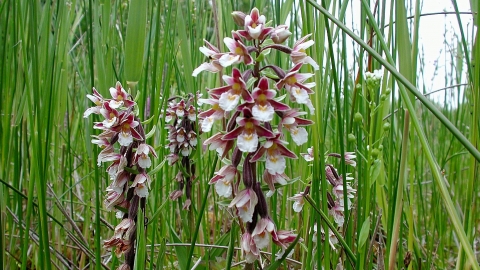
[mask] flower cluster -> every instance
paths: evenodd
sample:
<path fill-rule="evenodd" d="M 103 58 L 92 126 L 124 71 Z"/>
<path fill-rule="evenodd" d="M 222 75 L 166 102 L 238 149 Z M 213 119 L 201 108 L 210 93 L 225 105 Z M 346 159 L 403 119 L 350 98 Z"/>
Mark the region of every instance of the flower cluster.
<path fill-rule="evenodd" d="M 308 106 L 311 114 L 315 111 L 309 96 L 314 93 L 311 88 L 315 86 L 315 82 L 306 82 L 314 74 L 299 72 L 302 66 L 309 63 L 316 71 L 320 66 L 306 54 L 306 49 L 315 43 L 307 35 L 296 42 L 292 48 L 282 45 L 291 35 L 286 24 L 273 27 L 267 26 L 265 15 L 259 15 L 259 9 L 255 8 L 248 14 L 237 11 L 232 13 L 235 22 L 241 29 L 232 32 L 232 36 L 224 38 L 224 42 L 229 51 L 221 52 L 218 48 L 206 41 L 200 51 L 209 58 L 209 62 L 204 63 L 194 70 L 193 77 L 203 71 L 218 72 L 229 66 L 240 64 L 243 70 L 233 66 L 231 75 L 222 75 L 225 85 L 208 91 L 209 97 L 199 101 L 212 107 L 198 115 L 202 120 L 202 132 L 210 132 L 217 121 L 227 123 L 225 129 L 215 134 L 203 143 L 216 150 L 222 158 L 227 158 L 230 150 L 233 150 L 230 161 L 218 171 L 210 181 L 219 196 L 228 197 L 235 196 L 228 207 L 236 209 L 236 213 L 244 224 L 241 245 L 247 263 L 252 263 L 259 258 L 259 250 L 268 246 L 270 239 L 284 250 L 297 236 L 290 231 L 277 231 L 275 225 L 269 215 L 265 195 L 260 187 L 261 183 L 257 177 L 257 162 L 265 162 L 262 180 L 271 189 L 267 195 L 273 194 L 276 184 L 285 185 L 290 178 L 285 174 L 286 158 L 297 159 L 296 155 L 287 148 L 286 136 L 290 136 L 296 145 L 300 145 L 308 141 L 308 134 L 304 126 L 312 125 L 312 121 L 302 118 L 306 113 L 297 108 L 292 108 L 282 101 L 281 95 L 288 96 L 291 103 Z M 290 56 L 292 67 L 286 71 L 275 65 L 263 63 L 263 59 L 272 49 Z M 238 167 L 243 158 L 243 170 Z M 243 183 L 243 189 L 240 188 L 240 179 Z"/>
<path fill-rule="evenodd" d="M 343 227 L 344 221 L 345 200 L 347 203 L 347 208 L 351 209 L 352 205 L 351 200 L 356 192 L 349 183 L 353 180 L 353 176 L 351 178 L 347 172 L 346 177 L 346 187 L 343 183 L 343 176 L 338 174 L 336 169 L 332 165 L 328 164 L 325 167 L 326 178 L 328 182 L 332 187 L 331 193 L 327 191 L 327 196 L 329 212 L 333 218 L 338 227 Z M 287 199 L 294 201 L 293 208 L 294 212 L 301 212 L 305 203 L 304 196 L 309 193 L 310 187 L 307 186 L 306 190 Z M 354 152 L 346 152 L 344 156 L 336 153 L 331 153 L 327 155 L 329 156 L 337 158 L 344 158 L 345 163 L 354 167 L 356 166 L 355 160 L 356 156 Z M 307 153 L 303 153 L 301 154 L 307 162 L 314 161 L 314 152 L 313 147 L 307 149 Z M 332 245 L 337 242 L 333 233 L 329 232 L 330 238 L 330 244 Z M 316 224 L 314 230 L 316 234 Z M 323 230 L 321 235 L 324 235 Z M 346 194 L 346 200 L 344 195 L 344 194 Z"/>
<path fill-rule="evenodd" d="M 164 127 L 168 130 L 168 147 L 171 153 L 166 157 L 170 166 L 177 164 L 181 167 L 175 179 L 178 183 L 178 189 L 174 191 L 170 194 L 170 199 L 175 200 L 182 196 L 185 188 L 186 201 L 183 208 L 188 210 L 191 204 L 191 196 L 192 182 L 195 176 L 195 164 L 192 163 L 189 156 L 196 149 L 197 143 L 196 122 L 197 116 L 197 109 L 193 105 L 195 96 L 191 95 L 186 99 L 176 97 L 170 98 L 165 115 L 165 119 L 168 124 Z"/>
<path fill-rule="evenodd" d="M 151 180 L 146 170 L 153 165 L 150 156 L 158 157 L 153 147 L 145 143 L 145 133 L 139 120 L 135 115 L 134 110 L 135 102 L 118 81 L 115 87 L 110 88 L 111 99 L 106 99 L 93 87 L 93 94 L 86 97 L 96 104 L 84 112 L 85 118 L 93 113 L 103 116 L 104 120 L 95 123 L 94 128 L 102 130 L 101 134 L 93 136 L 92 143 L 102 148 L 98 156 L 98 166 L 105 162 L 112 162 L 107 169 L 111 182 L 106 191 L 105 205 L 108 210 L 117 209 L 117 217 L 123 220 L 116 226 L 113 238 L 104 242 L 104 246 L 108 248 L 116 247 L 115 253 L 119 256 L 125 254 L 125 264 L 132 268 L 135 255 L 134 244 L 136 237 L 136 227 L 135 223 L 139 206 L 144 209 L 149 186 Z"/>

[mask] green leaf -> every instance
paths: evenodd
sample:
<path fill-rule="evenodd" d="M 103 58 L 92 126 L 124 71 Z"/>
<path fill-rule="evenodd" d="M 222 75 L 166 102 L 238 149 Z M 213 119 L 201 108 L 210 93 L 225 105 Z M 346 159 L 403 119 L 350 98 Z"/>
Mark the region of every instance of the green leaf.
<path fill-rule="evenodd" d="M 141 125 L 146 125 L 150 123 L 155 117 L 153 114 L 149 119 L 146 120 L 141 122 L 143 124 Z"/>
<path fill-rule="evenodd" d="M 181 270 L 182 269 L 187 269 L 188 253 L 187 247 L 183 246 L 174 246 L 175 251 L 178 261 Z M 168 224 L 170 230 L 170 234 L 173 241 L 171 242 L 176 243 L 182 243 L 182 242 L 179 237 L 171 226 L 172 225 Z"/>
<path fill-rule="evenodd" d="M 221 236 L 215 243 L 215 245 L 220 246 L 227 246 L 230 241 L 230 238 L 231 230 Z M 214 248 L 210 253 L 210 258 L 212 259 L 222 256 L 222 255 L 226 250 L 222 248 Z"/>
<path fill-rule="evenodd" d="M 376 159 L 373 164 L 370 168 L 370 174 L 369 172 L 370 178 L 370 183 L 369 181 L 370 186 L 375 183 L 375 182 L 379 176 L 382 168 L 382 164 L 381 160 L 377 159 Z"/>
<path fill-rule="evenodd" d="M 152 130 L 146 134 L 145 139 L 146 140 L 150 138 L 155 134 L 156 130 L 156 126 L 153 126 Z"/>
<path fill-rule="evenodd" d="M 128 17 L 125 45 L 125 79 L 129 82 L 139 82 L 143 68 L 144 50 L 146 37 L 147 21 L 147 5 L 148 1 L 142 0 L 131 0 L 129 8 Z"/>
<path fill-rule="evenodd" d="M 362 249 L 365 244 L 369 234 L 370 226 L 370 217 L 367 217 L 362 226 L 359 236 L 359 245 L 358 243 L 359 249 Z"/>
<path fill-rule="evenodd" d="M 162 168 L 166 162 L 168 160 L 164 159 L 161 163 L 157 165 L 154 169 L 148 172 L 148 175 L 153 175 L 155 174 L 162 169 Z"/>

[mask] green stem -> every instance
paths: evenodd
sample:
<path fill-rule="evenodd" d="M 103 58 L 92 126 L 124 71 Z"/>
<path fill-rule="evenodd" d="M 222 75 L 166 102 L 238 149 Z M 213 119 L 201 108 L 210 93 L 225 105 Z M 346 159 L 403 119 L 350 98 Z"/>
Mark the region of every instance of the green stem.
<path fill-rule="evenodd" d="M 195 229 L 194 234 L 191 241 L 191 246 L 189 252 L 188 260 L 187 262 L 186 269 L 189 269 L 190 267 L 191 262 L 195 246 L 195 243 L 198 236 L 200 226 L 202 219 L 207 203 L 209 192 L 211 185 L 207 185 L 207 187 L 204 193 L 204 194 L 201 207 L 198 214 L 197 221 Z M 216 155 L 213 164 L 212 170 L 210 174 L 209 179 L 213 177 L 218 159 L 218 155 Z"/>
<path fill-rule="evenodd" d="M 317 207 L 312 199 L 308 194 L 304 197 L 307 201 L 312 207 L 322 218 L 329 228 L 335 235 L 337 239 L 345 250 L 348 257 L 351 261 L 353 265 L 355 265 L 357 260 L 356 257 L 341 235 L 337 230 L 328 217 L 322 210 Z M 328 231 L 324 234 L 328 235 Z"/>
<path fill-rule="evenodd" d="M 440 110 L 419 91 L 417 90 L 415 86 L 408 81 L 396 68 L 391 60 L 392 58 L 388 51 L 383 39 L 383 36 L 377 26 L 373 17 L 368 19 L 375 26 L 375 30 L 384 49 L 388 59 L 388 62 L 379 54 L 359 37 L 350 30 L 350 29 L 337 19 L 325 9 L 320 6 L 312 0 L 306 0 L 309 3 L 322 13 L 341 29 L 370 54 L 396 78 L 401 84 L 403 89 L 405 87 L 422 102 L 423 105 L 437 117 L 440 121 L 459 141 L 475 158 L 476 160 L 480 162 L 480 151 L 476 149 L 474 145 L 442 114 Z M 370 18 L 372 14 L 368 14 Z"/>
<path fill-rule="evenodd" d="M 464 230 L 446 186 L 445 181 L 440 172 L 429 145 L 421 127 L 418 118 L 414 113 L 415 109 L 409 98 L 405 87 L 421 101 L 452 133 L 467 149 L 479 162 L 480 160 L 480 153 L 474 146 L 429 100 L 425 97 L 401 74 L 396 69 L 391 55 L 380 31 L 371 13 L 367 13 L 370 23 L 372 24 L 388 60 L 388 62 L 381 57 L 374 49 L 369 46 L 342 23 L 326 10 L 311 0 L 306 1 L 312 5 L 331 20 L 367 51 L 388 70 L 394 75 L 396 79 L 400 82 L 399 87 L 402 99 L 409 111 L 412 112 L 411 117 L 412 122 L 419 139 L 432 172 L 435 182 L 438 187 L 446 209 L 458 238 L 470 261 L 473 269 L 480 270 L 480 267 L 476 259 L 471 246 L 469 243 Z M 362 0 L 362 4 L 367 7 L 365 0 Z"/>

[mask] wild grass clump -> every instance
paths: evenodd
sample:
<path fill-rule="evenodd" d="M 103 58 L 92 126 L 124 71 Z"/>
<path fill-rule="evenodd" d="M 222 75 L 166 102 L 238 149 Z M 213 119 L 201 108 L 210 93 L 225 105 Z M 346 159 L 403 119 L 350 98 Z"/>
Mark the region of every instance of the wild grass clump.
<path fill-rule="evenodd" d="M 40 1 L 6 0 L 0 3 L 0 88 L 2 92 L 0 136 L 0 229 L 0 269 L 421 269 L 479 269 L 479 185 L 474 181 L 478 178 L 480 114 L 480 47 L 478 43 L 478 5 L 472 0 L 470 11 L 459 9 L 455 0 L 452 9 L 439 13 L 425 13 L 420 2 L 318 1 L 151 1 Z M 454 37 L 443 36 L 447 61 L 431 66 L 422 53 L 421 28 L 428 27 L 421 18 L 443 16 L 458 24 Z M 426 82 L 427 69 L 444 70 L 445 77 Z M 436 101 L 439 93 L 446 97 L 444 105 Z"/>

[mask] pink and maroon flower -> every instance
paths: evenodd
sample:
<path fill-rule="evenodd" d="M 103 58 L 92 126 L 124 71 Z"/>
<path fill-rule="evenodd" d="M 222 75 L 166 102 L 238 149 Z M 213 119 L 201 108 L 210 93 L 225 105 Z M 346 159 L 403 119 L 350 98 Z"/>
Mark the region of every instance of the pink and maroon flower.
<path fill-rule="evenodd" d="M 284 252 L 288 247 L 288 245 L 295 241 L 297 235 L 292 232 L 293 231 L 279 230 L 281 231 L 277 231 L 275 235 L 277 237 L 273 237 L 273 239 L 274 243 L 281 247 Z"/>
<path fill-rule="evenodd" d="M 137 132 L 135 128 L 139 125 L 139 122 L 134 119 L 134 115 L 131 113 L 125 114 L 127 113 L 125 113 L 120 121 L 118 125 L 112 128 L 115 131 L 119 132 L 119 136 L 118 141 L 122 146 L 128 146 L 132 143 L 134 138 L 138 140 L 143 140 L 142 136 Z"/>
<path fill-rule="evenodd" d="M 208 41 L 204 40 L 207 46 L 200 47 L 200 51 L 212 61 L 203 63 L 193 71 L 192 76 L 197 77 L 197 75 L 201 72 L 205 70 L 214 73 L 221 71 L 223 68 L 219 61 L 220 57 L 224 55 L 225 54 L 221 53 L 219 49 L 208 42 Z"/>
<path fill-rule="evenodd" d="M 304 63 L 297 63 L 293 68 L 289 70 L 285 77 L 279 80 L 276 85 L 277 89 L 281 89 L 284 87 L 288 90 L 295 87 L 297 88 L 301 88 L 305 90 L 307 94 L 312 94 L 314 93 L 310 88 L 314 86 L 316 84 L 312 83 L 307 85 L 302 83 L 304 82 L 304 81 L 313 76 L 313 74 L 307 73 L 298 73 L 303 64 Z"/>
<path fill-rule="evenodd" d="M 272 138 L 276 136 L 269 130 L 265 128 L 260 125 L 260 121 L 253 117 L 251 110 L 246 107 L 243 110 L 243 117 L 240 116 L 236 118 L 236 122 L 240 126 L 228 133 L 223 136 L 223 140 L 232 140 L 237 139 L 237 147 L 243 152 L 254 152 L 257 150 L 258 142 L 259 137 Z"/>
<path fill-rule="evenodd" d="M 91 95 L 87 94 L 87 98 L 91 100 L 96 106 L 88 108 L 84 113 L 82 117 L 87 118 L 91 113 L 100 114 L 100 109 L 102 108 L 103 104 L 105 101 L 101 94 L 94 88 L 93 89 L 93 95 Z"/>
<path fill-rule="evenodd" d="M 223 79 L 227 85 L 219 88 L 212 89 L 208 92 L 213 96 L 219 96 L 219 106 L 224 110 L 228 112 L 234 110 L 237 106 L 241 97 L 245 102 L 252 103 L 254 100 L 250 93 L 246 88 L 246 84 L 243 79 L 242 75 L 238 69 L 234 68 L 232 72 L 232 76 L 223 75 Z"/>
<path fill-rule="evenodd" d="M 266 195 L 268 197 L 272 196 L 275 189 L 275 184 L 277 183 L 281 185 L 285 185 L 288 183 L 289 177 L 284 173 L 278 174 L 280 173 L 270 174 L 268 170 L 265 170 L 263 175 L 263 179 L 268 186 L 270 190 Z"/>
<path fill-rule="evenodd" d="M 234 206 L 236 206 L 236 207 L 238 211 L 238 215 L 243 222 L 252 222 L 252 219 L 255 207 L 258 202 L 258 198 L 254 190 L 249 188 L 250 189 L 246 189 L 239 192 L 229 205 L 230 208 Z"/>
<path fill-rule="evenodd" d="M 134 157 L 134 163 L 138 164 L 139 167 L 144 168 L 149 168 L 151 165 L 151 160 L 149 156 L 150 153 L 155 157 L 157 158 L 157 155 L 153 147 L 147 144 L 140 144 L 137 149 L 136 153 Z"/>
<path fill-rule="evenodd" d="M 132 183 L 131 187 L 134 187 L 134 194 L 140 197 L 140 198 L 144 198 L 148 196 L 149 193 L 148 190 L 150 179 L 150 178 L 147 173 L 143 173 L 136 175 L 136 176 L 133 183 Z"/>
<path fill-rule="evenodd" d="M 292 33 L 288 30 L 288 26 L 286 25 L 280 25 L 276 27 L 270 32 L 270 36 L 274 43 L 279 44 L 283 43 Z"/>
<path fill-rule="evenodd" d="M 119 153 L 117 153 L 112 145 L 110 145 L 102 150 L 99 154 L 97 160 L 97 165 L 100 166 L 102 162 L 104 162 L 119 161 L 122 157 L 123 156 Z"/>
<path fill-rule="evenodd" d="M 286 198 L 289 200 L 294 201 L 293 208 L 294 211 L 298 213 L 299 212 L 301 212 L 305 203 L 304 196 L 304 192 L 300 192 L 300 193 L 295 195 L 292 197 Z"/>
<path fill-rule="evenodd" d="M 253 90 L 252 94 L 255 104 L 252 109 L 252 113 L 254 117 L 261 121 L 268 122 L 272 120 L 274 115 L 275 111 L 285 111 L 291 108 L 287 105 L 273 99 L 277 93 L 274 89 L 269 89 L 268 80 L 266 77 L 262 77 L 259 81 L 258 86 Z"/>
<path fill-rule="evenodd" d="M 301 156 L 308 162 L 309 162 L 314 160 L 314 157 L 313 146 L 309 148 L 307 148 L 307 153 L 301 153 Z"/>
<path fill-rule="evenodd" d="M 212 96 L 212 98 L 206 99 L 200 99 L 201 102 L 212 106 L 211 108 L 205 111 L 202 112 L 197 116 L 201 119 L 203 119 L 201 126 L 203 132 L 209 132 L 211 129 L 213 125 L 215 120 L 219 120 L 224 118 L 225 114 L 225 110 L 220 107 L 219 102 L 218 96 L 214 95 L 210 95 Z"/>
<path fill-rule="evenodd" d="M 257 222 L 257 223 L 255 228 L 252 233 L 252 236 L 255 242 L 256 246 L 260 249 L 267 247 L 270 242 L 270 237 L 274 238 L 276 237 L 278 238 L 276 234 L 276 229 L 275 225 L 271 219 L 267 216 L 268 217 L 262 218 Z"/>
<path fill-rule="evenodd" d="M 227 140 L 223 139 L 224 135 L 225 134 L 219 133 L 217 133 L 202 143 L 206 146 L 210 144 L 209 149 L 212 150 L 216 150 L 217 152 L 221 157 L 223 159 L 228 152 L 233 148 L 234 142 L 233 140 Z"/>
<path fill-rule="evenodd" d="M 235 64 L 243 62 L 244 64 L 249 65 L 254 62 L 248 51 L 246 46 L 240 41 L 240 36 L 234 32 L 232 32 L 233 38 L 225 37 L 224 42 L 230 51 L 229 53 L 225 53 L 220 57 L 219 62 L 223 67 L 227 67 Z"/>
<path fill-rule="evenodd" d="M 266 19 L 264 15 L 260 15 L 258 8 L 253 8 L 250 14 L 245 16 L 243 20 L 244 22 L 244 26 L 245 30 L 240 30 L 236 32 L 243 37 L 248 40 L 257 39 L 262 40 L 272 31 L 273 27 L 265 27 Z"/>
<path fill-rule="evenodd" d="M 117 82 L 115 88 L 111 87 L 109 90 L 111 95 L 113 99 L 109 100 L 109 106 L 112 108 L 118 108 L 124 105 L 125 107 L 129 108 L 136 104 L 135 103 L 135 102 L 129 99 L 128 96 L 127 92 L 125 90 L 122 86 L 120 82 Z"/>
<path fill-rule="evenodd" d="M 99 109 L 101 115 L 105 118 L 104 121 L 100 122 L 96 122 L 94 126 L 95 129 L 101 129 L 105 130 L 110 128 L 117 124 L 119 120 L 120 117 L 122 117 L 123 113 L 121 114 L 115 109 L 110 107 L 109 103 L 105 102 L 104 101 L 103 106 L 100 110 Z"/>
<path fill-rule="evenodd" d="M 260 253 L 259 249 L 256 244 L 250 232 L 245 232 L 242 236 L 241 243 L 241 247 L 247 263 L 252 263 L 256 261 L 259 257 Z"/>
<path fill-rule="evenodd" d="M 237 169 L 232 165 L 225 165 L 217 172 L 216 172 L 214 177 L 210 180 L 209 184 L 215 184 L 215 189 L 218 195 L 227 198 L 231 196 L 232 192 L 232 182 L 237 174 Z"/>
<path fill-rule="evenodd" d="M 270 174 L 274 175 L 277 174 L 283 174 L 286 167 L 286 162 L 284 157 L 288 157 L 296 160 L 297 156 L 285 147 L 285 144 L 289 144 L 287 142 L 280 140 L 280 133 L 276 133 L 274 138 L 267 138 L 265 142 L 251 158 L 250 162 L 254 162 L 258 160 L 266 153 L 266 168 Z"/>
<path fill-rule="evenodd" d="M 301 145 L 308 141 L 308 134 L 305 129 L 300 126 L 305 126 L 313 124 L 313 121 L 305 119 L 298 117 L 307 114 L 304 112 L 299 112 L 296 110 L 292 109 L 282 113 L 282 118 L 279 124 L 279 130 L 282 130 L 282 128 L 286 128 L 290 133 L 294 141 L 297 145 Z"/>
<path fill-rule="evenodd" d="M 312 65 L 315 70 L 318 70 L 319 68 L 318 64 L 309 56 L 305 53 L 305 50 L 314 44 L 314 40 L 305 41 L 312 35 L 310 34 L 309 34 L 297 41 L 294 45 L 292 53 L 290 55 L 292 62 L 295 64 L 301 63 L 308 64 Z"/>

